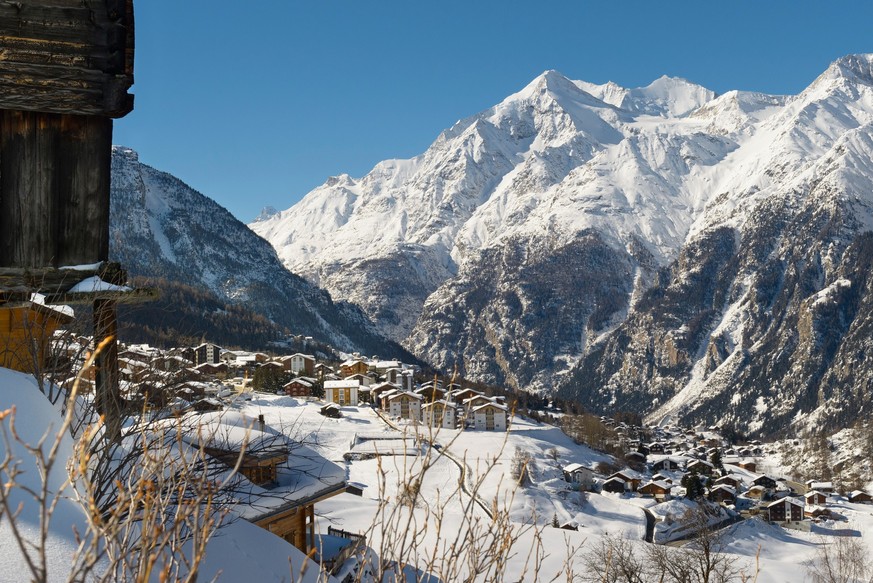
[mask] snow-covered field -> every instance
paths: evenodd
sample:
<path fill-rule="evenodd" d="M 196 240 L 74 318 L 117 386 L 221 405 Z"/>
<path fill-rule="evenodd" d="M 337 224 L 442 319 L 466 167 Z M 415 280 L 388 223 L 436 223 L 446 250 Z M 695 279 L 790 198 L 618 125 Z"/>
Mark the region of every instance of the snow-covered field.
<path fill-rule="evenodd" d="M 363 487 L 363 495 L 342 494 L 317 504 L 317 531 L 326 532 L 328 526 L 366 534 L 373 549 L 398 541 L 398 526 L 413 532 L 418 551 L 408 557 L 420 557 L 419 566 L 432 557 L 425 552 L 443 552 L 461 532 L 473 531 L 485 538 L 494 524 L 493 514 L 509 518 L 515 533 L 513 548 L 505 549 L 506 569 L 526 580 L 535 580 L 530 561 L 531 551 L 543 557 L 538 579 L 549 580 L 570 561 L 578 574 L 587 549 L 593 549 L 605 535 L 627 537 L 641 552 L 645 547 L 646 518 L 644 507 L 660 515 L 671 509 L 653 507 L 652 500 L 609 494 L 579 494 L 563 481 L 559 467 L 573 462 L 592 465 L 609 458 L 573 441 L 555 427 L 515 416 L 509 433 L 444 430 L 436 432 L 402 421 L 386 419 L 368 407 L 345 407 L 339 420 L 319 415 L 320 403 L 285 397 L 257 395 L 251 401 L 238 401 L 233 407 L 252 419 L 264 414 L 266 423 L 308 444 L 321 455 L 346 469 L 348 480 Z M 854 536 L 873 556 L 873 506 L 849 503 L 835 495 L 829 505 L 839 518 L 813 526 L 812 532 L 788 530 L 757 520 L 745 520 L 727 528 L 728 552 L 735 556 L 734 565 L 747 565 L 747 573 L 759 568 L 757 581 L 765 583 L 809 581 L 805 563 L 814 557 L 819 545 L 834 542 L 836 533 Z M 206 563 L 208 575 L 222 571 L 221 581 L 246 580 L 256 574 L 261 581 L 290 580 L 288 557 L 302 562 L 302 555 L 285 542 L 245 522 L 238 520 L 220 532 L 209 546 Z M 29 377 L 0 369 L 0 411 L 16 404 L 18 415 L 40 421 L 28 424 L 24 437 L 33 441 L 51 422 L 57 423 L 58 411 L 44 400 Z M 65 501 L 50 531 L 50 561 L 59 579 L 72 548 L 71 525 L 82 529 L 82 518 L 75 504 Z M 22 570 L 22 559 L 11 543 L 6 517 L 0 520 L 0 581 L 16 581 Z M 532 484 L 517 488 L 512 477 L 513 460 L 520 451 L 529 454 Z M 419 480 L 414 507 L 396 505 L 400 491 Z M 36 510 L 27 507 L 20 520 L 31 537 L 35 533 Z M 576 522 L 578 531 L 557 529 L 550 525 L 555 518 L 559 523 Z M 396 511 L 384 526 L 372 526 L 392 511 Z M 345 456 L 352 451 L 379 453 L 375 456 Z M 51 478 L 52 487 L 60 488 L 61 478 Z M 670 507 L 674 511 L 683 503 L 675 500 Z M 776 460 L 768 460 L 768 467 L 776 467 Z"/>
<path fill-rule="evenodd" d="M 608 494 L 588 494 L 582 497 L 565 483 L 557 466 L 575 462 L 591 465 L 609 458 L 571 440 L 558 428 L 515 417 L 508 434 L 440 429 L 434 436 L 426 429 L 395 420 L 385 421 L 369 407 L 344 407 L 342 419 L 327 419 L 318 414 L 319 404 L 284 397 L 263 396 L 244 404 L 241 411 L 254 417 L 263 413 L 269 422 L 274 419 L 295 419 L 298 434 L 314 440 L 316 449 L 334 462 L 347 464 L 349 480 L 366 485 L 362 498 L 346 493 L 318 504 L 319 528 L 326 531 L 328 524 L 353 532 L 369 532 L 381 499 L 394 497 L 405 477 L 422 475 L 421 498 L 415 512 L 425 516 L 437 500 L 447 508 L 439 536 L 429 531 L 428 538 L 451 537 L 464 526 L 465 493 L 458 490 L 459 466 L 445 457 L 448 455 L 467 467 L 470 474 L 481 477 L 478 496 L 490 504 L 496 497 L 498 506 L 507 504 L 513 521 L 519 524 L 535 522 L 548 555 L 540 577 L 548 580 L 564 566 L 568 548 L 576 550 L 573 560 L 579 570 L 583 553 L 605 535 L 616 535 L 637 541 L 642 550 L 646 523 L 643 507 L 652 506 L 653 500 Z M 828 506 L 842 518 L 814 526 L 812 532 L 789 530 L 757 520 L 747 520 L 727 528 L 728 551 L 736 556 L 736 564 L 746 564 L 750 573 L 759 568 L 758 582 L 765 583 L 808 581 L 805 562 L 811 560 L 820 544 L 832 542 L 834 530 L 857 535 L 873 556 L 873 505 L 851 504 L 836 495 Z M 343 457 L 358 436 L 413 436 L 418 432 L 441 445 L 440 450 L 421 449 L 420 460 L 408 455 L 386 455 L 376 459 L 346 462 Z M 518 448 L 533 455 L 532 485 L 515 488 L 511 475 L 511 462 Z M 520 572 L 536 537 L 530 530 L 519 541 L 510 567 Z M 555 516 L 560 523 L 575 521 L 579 531 L 560 530 L 549 526 Z M 778 459 L 763 459 L 765 467 L 779 470 Z M 421 475 L 421 462 L 426 458 L 434 464 Z M 557 450 L 557 464 L 552 450 Z"/>

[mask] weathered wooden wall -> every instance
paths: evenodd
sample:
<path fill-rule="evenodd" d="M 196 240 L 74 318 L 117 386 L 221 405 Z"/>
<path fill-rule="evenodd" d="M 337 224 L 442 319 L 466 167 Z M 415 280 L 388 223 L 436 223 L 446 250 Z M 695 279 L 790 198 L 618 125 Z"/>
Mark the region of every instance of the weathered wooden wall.
<path fill-rule="evenodd" d="M 63 115 L 48 113 L 0 110 L 0 267 L 55 267 L 95 263 L 108 259 L 109 204 L 112 120 L 107 117 Z"/>
<path fill-rule="evenodd" d="M 117 118 L 125 115 L 133 109 L 133 96 L 126 93 L 133 82 L 134 29 L 132 0 L 28 0 L 12 2 L 0 0 L 0 109 L 23 110 L 67 114 L 96 115 Z"/>

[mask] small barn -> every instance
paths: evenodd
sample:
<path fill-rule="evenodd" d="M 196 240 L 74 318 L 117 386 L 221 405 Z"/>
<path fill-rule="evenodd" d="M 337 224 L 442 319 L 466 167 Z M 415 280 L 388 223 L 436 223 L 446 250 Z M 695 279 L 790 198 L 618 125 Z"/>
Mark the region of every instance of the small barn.
<path fill-rule="evenodd" d="M 848 501 L 854 503 L 869 503 L 873 502 L 873 496 L 872 496 L 866 492 L 859 490 L 855 490 L 848 495 Z"/>

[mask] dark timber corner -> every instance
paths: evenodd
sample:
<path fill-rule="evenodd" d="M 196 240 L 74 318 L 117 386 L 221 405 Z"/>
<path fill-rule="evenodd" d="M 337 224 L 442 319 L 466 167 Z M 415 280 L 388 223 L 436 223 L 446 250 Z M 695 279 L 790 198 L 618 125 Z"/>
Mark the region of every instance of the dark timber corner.
<path fill-rule="evenodd" d="M 21 0 L 13 2 L 0 0 L 0 309 L 14 309 L 37 291 L 54 301 L 93 302 L 95 346 L 112 337 L 97 359 L 95 404 L 113 434 L 122 410 L 118 383 L 116 333 L 116 302 L 141 299 L 144 294 L 133 291 L 66 293 L 79 281 L 95 274 L 112 284 L 123 285 L 127 276 L 119 266 L 108 263 L 110 168 L 113 118 L 121 118 L 133 109 L 133 96 L 127 92 L 133 83 L 134 41 L 133 0 Z"/>

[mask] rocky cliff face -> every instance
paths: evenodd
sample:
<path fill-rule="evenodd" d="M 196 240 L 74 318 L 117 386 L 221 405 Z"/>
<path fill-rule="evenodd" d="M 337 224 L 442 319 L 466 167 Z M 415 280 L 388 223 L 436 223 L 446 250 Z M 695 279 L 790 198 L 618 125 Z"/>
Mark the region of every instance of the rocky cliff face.
<path fill-rule="evenodd" d="M 729 423 L 744 431 L 772 432 L 800 418 L 839 423 L 869 404 L 867 350 L 869 232 L 873 226 L 873 56 L 861 55 L 839 59 L 798 96 L 785 97 L 733 91 L 720 96 L 684 80 L 664 78 L 638 90 L 569 80 L 549 71 L 498 105 L 446 130 L 426 153 L 412 160 L 384 162 L 362 179 L 334 178 L 291 208 L 250 225 L 273 244 L 283 261 L 340 297 L 359 304 L 381 329 L 427 360 L 480 379 L 575 397 L 597 410 L 623 409 Z M 850 395 L 864 395 L 864 405 L 848 407 Z"/>
<path fill-rule="evenodd" d="M 240 304 L 290 330 L 295 334 L 308 335 L 344 350 L 359 350 L 369 354 L 390 352 L 409 355 L 377 334 L 369 320 L 357 308 L 346 303 L 334 303 L 328 294 L 285 269 L 269 244 L 254 234 L 225 209 L 172 176 L 140 163 L 135 151 L 115 146 L 112 156 L 110 255 L 134 275 L 165 278 L 213 292 L 218 298 L 233 304 Z"/>
<path fill-rule="evenodd" d="M 768 149 L 743 162 L 747 170 L 731 178 L 723 194 L 715 197 L 694 227 L 678 258 L 636 305 L 626 321 L 588 353 L 565 382 L 561 393 L 606 407 L 647 411 L 653 419 L 668 415 L 732 426 L 742 431 L 766 434 L 792 431 L 798 427 L 841 427 L 871 410 L 872 367 L 870 360 L 871 293 L 873 160 L 870 58 L 848 58 L 835 64 L 760 130 Z"/>

